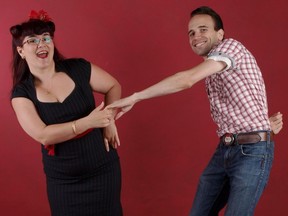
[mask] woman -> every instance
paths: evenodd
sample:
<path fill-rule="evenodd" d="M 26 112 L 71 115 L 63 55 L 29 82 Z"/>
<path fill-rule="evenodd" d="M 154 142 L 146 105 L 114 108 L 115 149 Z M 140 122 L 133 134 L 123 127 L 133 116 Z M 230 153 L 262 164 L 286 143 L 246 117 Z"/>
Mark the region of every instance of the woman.
<path fill-rule="evenodd" d="M 120 201 L 121 177 L 119 158 L 116 151 L 119 141 L 117 130 L 114 120 L 114 112 L 103 107 L 121 97 L 121 85 L 110 75 L 100 68 L 83 59 L 64 59 L 55 46 L 53 41 L 55 29 L 55 25 L 44 10 L 38 12 L 32 11 L 29 20 L 20 24 L 11 27 L 13 56 L 13 85 L 11 99 L 12 106 L 19 122 L 26 133 L 41 144 L 44 169 L 47 182 L 47 192 L 51 210 L 52 216 L 62 216 L 111 215 L 115 216 L 122 215 L 122 210 Z M 105 102 L 95 108 L 93 92 L 97 92 L 105 95 Z"/>

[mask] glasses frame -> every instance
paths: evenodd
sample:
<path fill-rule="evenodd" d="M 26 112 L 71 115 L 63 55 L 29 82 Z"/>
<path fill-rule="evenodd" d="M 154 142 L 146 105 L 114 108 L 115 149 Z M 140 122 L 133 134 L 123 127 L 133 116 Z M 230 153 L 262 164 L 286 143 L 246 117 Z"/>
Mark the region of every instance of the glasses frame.
<path fill-rule="evenodd" d="M 26 44 L 33 45 L 37 45 L 37 46 L 39 45 L 41 41 L 45 43 L 46 44 L 50 44 L 53 40 L 52 36 L 47 34 L 47 35 L 42 36 L 42 38 L 39 38 L 35 36 L 34 38 L 34 36 L 29 38 L 24 42 L 23 41 L 22 46 Z M 31 39 L 35 41 L 33 42 L 31 42 Z"/>

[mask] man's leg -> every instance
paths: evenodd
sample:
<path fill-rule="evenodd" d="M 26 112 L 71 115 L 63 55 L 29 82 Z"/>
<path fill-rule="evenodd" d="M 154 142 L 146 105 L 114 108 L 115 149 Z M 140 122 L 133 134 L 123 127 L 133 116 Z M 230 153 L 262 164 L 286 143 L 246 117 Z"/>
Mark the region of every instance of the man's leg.
<path fill-rule="evenodd" d="M 209 213 L 213 207 L 214 204 L 225 185 L 227 179 L 226 176 L 224 166 L 224 156 L 227 149 L 219 145 L 209 163 L 204 171 L 201 176 L 200 179 L 196 194 L 190 214 L 190 216 L 209 216 Z"/>
<path fill-rule="evenodd" d="M 210 211 L 209 212 L 208 216 L 218 216 L 220 211 L 224 208 L 227 203 L 229 195 L 230 189 L 230 185 L 228 180 L 227 180 L 223 187 L 221 192 L 215 201 Z"/>
<path fill-rule="evenodd" d="M 258 143 L 247 145 L 234 146 L 234 149 L 231 150 L 230 155 L 229 165 L 227 168 L 227 172 L 229 176 L 230 180 L 230 192 L 226 210 L 225 212 L 225 216 L 252 216 L 262 193 L 268 181 L 269 176 L 272 164 L 274 152 L 274 142 L 264 141 Z"/>

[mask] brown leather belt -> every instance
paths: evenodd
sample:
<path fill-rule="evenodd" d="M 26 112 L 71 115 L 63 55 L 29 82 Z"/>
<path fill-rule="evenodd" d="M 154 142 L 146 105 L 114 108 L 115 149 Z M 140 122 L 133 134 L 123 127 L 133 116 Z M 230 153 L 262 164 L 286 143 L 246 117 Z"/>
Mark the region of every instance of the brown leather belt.
<path fill-rule="evenodd" d="M 269 133 L 270 133 L 270 141 L 273 141 L 273 133 L 268 132 L 251 132 L 247 133 L 241 133 L 237 134 L 227 133 L 220 137 L 220 139 L 224 145 L 228 146 L 233 145 L 237 145 L 252 144 L 257 143 L 261 141 L 268 141 Z"/>

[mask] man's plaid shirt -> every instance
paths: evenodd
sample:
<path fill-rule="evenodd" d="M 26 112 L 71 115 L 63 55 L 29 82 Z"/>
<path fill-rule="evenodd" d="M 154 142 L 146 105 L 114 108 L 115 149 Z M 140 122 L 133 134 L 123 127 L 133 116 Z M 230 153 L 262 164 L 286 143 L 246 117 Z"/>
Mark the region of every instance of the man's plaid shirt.
<path fill-rule="evenodd" d="M 267 99 L 264 81 L 260 70 L 253 55 L 239 42 L 233 39 L 224 39 L 219 45 L 211 50 L 206 58 L 226 62 L 227 66 L 223 71 L 212 75 L 206 78 L 206 89 L 210 103 L 211 114 L 213 119 L 218 126 L 217 135 L 221 136 L 226 133 L 233 133 L 248 132 L 262 130 L 270 130 L 268 115 Z"/>

